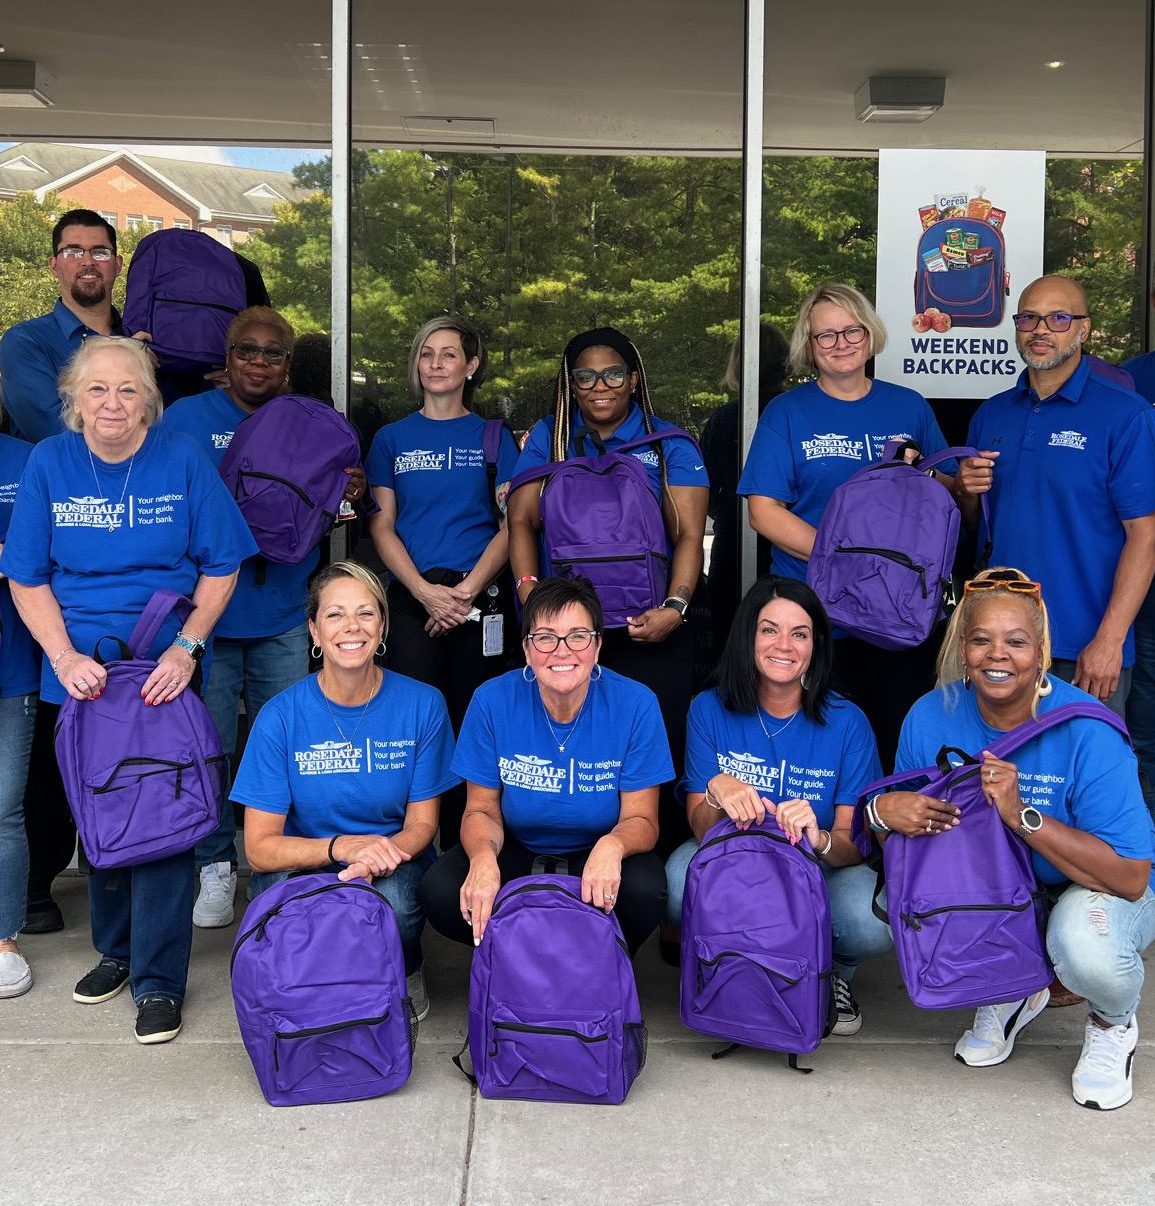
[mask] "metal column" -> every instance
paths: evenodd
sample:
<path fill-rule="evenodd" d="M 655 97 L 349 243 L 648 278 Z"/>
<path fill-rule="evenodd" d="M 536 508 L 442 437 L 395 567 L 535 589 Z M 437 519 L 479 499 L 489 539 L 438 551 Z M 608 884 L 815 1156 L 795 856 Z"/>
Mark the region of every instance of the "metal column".
<path fill-rule="evenodd" d="M 331 156 L 332 160 L 331 267 L 331 391 L 336 409 L 343 415 L 349 414 L 351 275 L 350 254 L 352 103 L 351 89 L 352 21 L 352 0 L 332 0 Z M 330 555 L 334 561 L 349 554 L 346 524 L 337 524 L 330 537 Z"/>

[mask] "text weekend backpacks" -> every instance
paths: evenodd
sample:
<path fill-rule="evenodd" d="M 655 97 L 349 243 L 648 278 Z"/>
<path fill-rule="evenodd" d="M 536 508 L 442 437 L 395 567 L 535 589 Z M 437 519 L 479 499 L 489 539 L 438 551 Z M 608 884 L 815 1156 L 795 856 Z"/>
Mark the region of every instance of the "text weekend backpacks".
<path fill-rule="evenodd" d="M 404 1085 L 410 1075 L 418 1025 L 406 992 L 404 959 L 393 908 L 365 881 L 341 882 L 333 872 L 290 877 L 261 893 L 247 908 L 234 945 L 231 964 L 232 989 L 239 1028 L 260 1086 L 269 1104 L 281 1106 L 359 1100 L 388 1094 Z"/>
<path fill-rule="evenodd" d="M 123 323 L 125 332 L 147 331 L 153 337 L 149 346 L 165 369 L 201 373 L 227 363 L 227 330 L 234 317 L 247 307 L 246 279 L 234 252 L 203 232 L 171 229 L 154 231 L 142 239 L 135 250 L 128 268 Z"/>
<path fill-rule="evenodd" d="M 123 649 L 124 658 L 106 663 L 107 683 L 99 698 L 81 701 L 69 697 L 61 708 L 55 731 L 55 749 L 68 802 L 87 858 L 99 870 L 139 865 L 188 850 L 217 828 L 226 787 L 227 765 L 210 712 L 191 686 L 160 708 L 146 705 L 140 691 L 157 664 L 146 657 L 164 621 L 173 610 L 186 617 L 192 610 L 192 602 L 170 590 L 155 591 Z"/>
<path fill-rule="evenodd" d="M 1050 984 L 1053 975 L 1045 951 L 1042 904 L 1028 846 L 1007 828 L 981 791 L 981 759 L 944 747 L 934 767 L 894 774 L 866 788 L 855 815 L 855 839 L 865 856 L 871 849 L 871 837 L 864 824 L 863 803 L 883 791 L 910 789 L 953 804 L 961 810 L 960 825 L 930 837 L 889 834 L 884 843 L 873 911 L 890 925 L 902 976 L 912 1002 L 925 1009 L 950 1009 L 1004 1003 L 1029 996 Z M 1101 720 L 1127 736 L 1123 722 L 1102 704 L 1090 701 L 1057 707 L 1003 735 L 987 747 L 994 757 L 1006 758 L 1046 731 L 1079 717 Z M 885 887 L 886 914 L 877 903 Z M 959 764 L 947 760 L 950 753 L 965 759 Z M 922 778 L 926 786 L 909 788 Z"/>
<path fill-rule="evenodd" d="M 646 1060 L 646 1033 L 629 955 L 616 917 L 581 901 L 581 879 L 566 875 L 540 875 L 512 880 L 499 891 L 481 944 L 474 952 L 470 977 L 468 1045 L 478 1088 L 484 1097 L 599 1104 L 621 1104 Z"/>
<path fill-rule="evenodd" d="M 237 427 L 219 468 L 221 475 L 237 503 L 264 557 L 276 563 L 300 564 L 335 524 L 348 479 L 345 468 L 360 464 L 361 454 L 357 430 L 330 405 L 304 396 L 282 395 L 267 402 Z"/>
<path fill-rule="evenodd" d="M 510 486 L 510 494 L 527 483 L 545 479 L 540 503 L 543 537 L 552 574 L 569 578 L 584 576 L 592 582 L 602 604 L 607 627 L 626 627 L 626 619 L 660 605 L 666 597 L 669 580 L 669 545 L 661 505 L 654 495 L 646 468 L 631 452 L 670 438 L 693 439 L 680 429 L 667 429 L 625 442 L 613 451 L 590 457 L 577 456 L 517 473 Z"/>
<path fill-rule="evenodd" d="M 794 1055 L 814 1051 L 833 1023 L 832 970 L 832 929 L 828 894 L 819 861 L 804 839 L 794 847 L 770 815 L 742 831 L 727 817 L 710 827 L 689 864 L 683 898 L 680 1015 L 684 1025 L 703 1034 Z"/>
<path fill-rule="evenodd" d="M 890 441 L 881 460 L 866 465 L 833 491 L 819 523 L 805 578 L 824 605 L 832 625 L 881 648 L 894 650 L 917 646 L 927 639 L 945 613 L 962 517 L 953 496 L 930 472 L 949 459 L 978 456 L 976 449 L 955 446 L 909 464 L 902 458 L 905 450 L 918 447 L 910 442 Z M 987 514 L 986 494 L 980 496 L 984 518 Z"/>

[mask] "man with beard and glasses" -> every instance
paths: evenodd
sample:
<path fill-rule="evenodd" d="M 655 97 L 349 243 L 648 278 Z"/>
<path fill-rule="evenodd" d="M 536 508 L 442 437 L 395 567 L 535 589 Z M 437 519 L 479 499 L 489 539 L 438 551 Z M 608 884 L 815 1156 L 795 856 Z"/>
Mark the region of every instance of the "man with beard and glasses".
<path fill-rule="evenodd" d="M 1027 286 L 1014 316 L 1017 349 L 1027 367 L 1014 387 L 984 402 L 972 419 L 967 443 L 983 452 L 962 462 L 954 490 L 968 522 L 977 522 L 979 494 L 989 490 L 992 520 L 990 565 L 1016 565 L 1044 587 L 1050 611 L 1054 657 L 1051 673 L 1085 690 L 1122 715 L 1135 657 L 1133 623 L 1155 570 L 1155 430 L 1152 407 L 1132 391 L 1093 369 L 1082 348 L 1091 331 L 1086 295 L 1076 280 L 1046 275 Z"/>

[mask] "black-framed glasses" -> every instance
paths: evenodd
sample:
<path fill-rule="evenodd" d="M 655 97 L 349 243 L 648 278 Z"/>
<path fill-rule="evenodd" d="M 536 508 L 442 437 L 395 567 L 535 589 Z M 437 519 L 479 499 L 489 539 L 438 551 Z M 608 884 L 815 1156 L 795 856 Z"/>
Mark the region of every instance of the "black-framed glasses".
<path fill-rule="evenodd" d="M 242 362 L 251 362 L 262 356 L 267 364 L 271 366 L 281 366 L 289 357 L 289 353 L 285 349 L 275 346 L 266 347 L 250 342 L 244 341 L 230 345 L 230 349 Z"/>
<path fill-rule="evenodd" d="M 825 350 L 831 350 L 836 346 L 840 335 L 847 344 L 853 346 L 860 345 L 866 338 L 869 333 L 865 326 L 858 324 L 839 330 L 828 330 L 809 336 L 819 347 Z"/>
<path fill-rule="evenodd" d="M 1069 330 L 1073 321 L 1087 318 L 1088 314 L 1075 314 L 1063 311 L 1057 311 L 1044 314 L 1026 311 L 1012 315 L 1015 328 L 1022 332 L 1034 332 L 1041 321 L 1045 323 L 1047 329 L 1054 333 L 1062 333 Z"/>
<path fill-rule="evenodd" d="M 77 245 L 67 245 L 59 248 L 56 253 L 56 257 L 69 261 L 81 261 L 86 256 L 90 256 L 94 262 L 101 263 L 112 261 L 116 253 L 110 246 L 100 246 L 89 248 L 81 247 Z"/>
<path fill-rule="evenodd" d="M 527 638 L 536 650 L 541 653 L 553 653 L 562 642 L 573 652 L 580 652 L 588 649 L 599 634 L 590 630 L 576 629 L 563 636 L 550 632 L 543 631 L 528 634 Z"/>
<path fill-rule="evenodd" d="M 607 388 L 620 388 L 626 381 L 628 374 L 628 370 L 625 366 L 615 365 L 599 371 L 588 368 L 583 368 L 572 371 L 571 378 L 575 386 L 582 390 L 588 390 L 594 388 L 599 381 L 603 382 Z"/>

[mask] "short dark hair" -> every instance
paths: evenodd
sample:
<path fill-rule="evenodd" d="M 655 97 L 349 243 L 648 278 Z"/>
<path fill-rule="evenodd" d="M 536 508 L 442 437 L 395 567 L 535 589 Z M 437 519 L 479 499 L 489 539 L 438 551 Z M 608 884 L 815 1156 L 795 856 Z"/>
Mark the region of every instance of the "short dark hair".
<path fill-rule="evenodd" d="M 52 230 L 52 256 L 58 253 L 63 230 L 70 226 L 101 228 L 105 231 L 113 252 L 117 253 L 117 236 L 115 228 L 104 218 L 92 209 L 78 208 L 67 211 L 59 218 Z"/>
<path fill-rule="evenodd" d="M 812 589 L 800 580 L 765 574 L 754 583 L 740 602 L 716 672 L 715 679 L 723 706 L 733 712 L 755 714 L 758 707 L 758 672 L 754 662 L 753 651 L 759 613 L 768 603 L 779 598 L 795 603 L 807 613 L 812 627 L 813 651 L 802 693 L 802 709 L 807 718 L 821 724 L 825 722 L 825 711 L 831 688 L 830 684 L 833 660 L 831 626 L 822 604 Z"/>
<path fill-rule="evenodd" d="M 588 611 L 593 631 L 600 634 L 604 627 L 604 614 L 600 600 L 590 580 L 584 577 L 568 578 L 551 577 L 544 580 L 535 587 L 523 607 L 522 626 L 523 641 L 534 630 L 539 621 L 554 617 L 570 605 L 580 605 Z"/>

